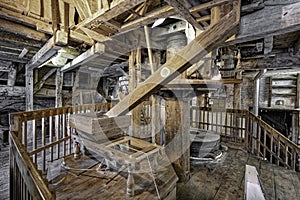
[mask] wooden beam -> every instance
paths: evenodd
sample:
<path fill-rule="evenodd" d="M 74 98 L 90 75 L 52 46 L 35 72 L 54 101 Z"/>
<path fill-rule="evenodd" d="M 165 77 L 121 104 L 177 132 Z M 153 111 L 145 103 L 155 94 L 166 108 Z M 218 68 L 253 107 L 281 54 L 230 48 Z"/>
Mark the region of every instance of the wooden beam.
<path fill-rule="evenodd" d="M 26 58 L 18 58 L 18 56 L 7 55 L 6 53 L 0 53 L 0 60 L 9 61 L 22 63 L 26 63 L 30 60 Z"/>
<path fill-rule="evenodd" d="M 104 53 L 104 48 L 106 47 L 102 44 L 98 43 L 96 43 L 88 50 L 77 57 L 69 63 L 62 67 L 61 70 L 62 72 L 66 72 L 74 69 L 80 65 L 81 65 L 88 62 L 93 59 Z"/>
<path fill-rule="evenodd" d="M 87 35 L 94 40 L 98 42 L 105 42 L 103 41 L 111 40 L 110 38 L 95 31 L 84 27 L 80 27 L 81 30 Z"/>
<path fill-rule="evenodd" d="M 58 31 L 57 30 L 56 35 L 55 35 L 49 39 L 45 45 L 38 51 L 28 63 L 27 66 L 28 68 L 33 69 L 43 64 L 53 57 L 61 47 L 58 45 L 66 45 L 67 43 L 67 37 L 64 32 Z"/>
<path fill-rule="evenodd" d="M 106 8 L 102 9 L 95 13 L 91 16 L 87 18 L 77 25 L 76 24 L 76 28 L 87 26 L 93 23 L 97 23 L 103 21 L 101 22 L 106 22 L 129 10 L 133 8 L 141 3 L 145 1 L 146 0 L 119 0 L 117 1 L 113 1 L 110 6 L 110 8 Z"/>
<path fill-rule="evenodd" d="M 33 29 L 16 23 L 5 20 L 4 20 L 0 18 L 0 31 L 7 32 L 20 35 L 28 38 L 40 41 L 46 41 L 47 39 L 47 38 L 46 34 L 39 32 Z"/>
<path fill-rule="evenodd" d="M 220 5 L 233 1 L 231 0 L 215 0 L 205 3 L 201 4 L 190 9 L 188 10 L 192 13 L 197 12 L 204 10 L 209 9 L 216 6 L 220 6 Z"/>
<path fill-rule="evenodd" d="M 172 80 L 182 72 L 198 61 L 198 60 L 217 47 L 232 35 L 236 33 L 238 26 L 240 20 L 236 18 L 239 11 L 238 6 L 234 6 L 235 12 L 232 11 L 221 19 L 218 23 L 204 31 L 191 42 L 184 48 L 179 52 L 179 54 L 173 57 L 162 66 L 152 75 L 144 82 L 139 85 L 135 90 L 128 95 L 108 112 L 107 115 L 110 117 L 121 115 L 126 113 L 132 109 L 139 104 L 139 103 Z"/>
<path fill-rule="evenodd" d="M 55 93 L 55 105 L 56 109 L 58 107 L 62 107 L 63 105 L 62 93 L 63 77 L 63 71 L 62 73 L 58 67 L 56 70 L 55 86 L 56 84 Z"/>
<path fill-rule="evenodd" d="M 300 28 L 300 3 L 294 3 L 296 4 L 284 5 L 270 6 L 266 6 L 262 9 L 253 13 L 246 15 L 241 17 L 241 20 L 239 36 L 234 40 L 227 44 L 234 44 L 257 40 L 263 38 L 267 36 L 272 36 L 285 34 L 291 32 L 298 31 Z"/>
<path fill-rule="evenodd" d="M 249 69 L 253 70 L 258 69 L 263 69 L 267 68 L 270 69 L 277 69 L 294 68 L 300 65 L 300 57 L 299 55 L 295 55 L 288 53 L 282 53 L 280 54 L 266 55 L 262 57 L 252 58 L 254 59 L 241 60 L 241 68 L 244 69 Z"/>
<path fill-rule="evenodd" d="M 168 5 L 161 8 L 155 10 L 148 13 L 146 13 L 144 17 L 141 17 L 133 21 L 127 23 L 121 26 L 121 30 L 119 31 L 124 32 L 129 31 L 152 23 L 159 18 L 165 18 L 169 16 L 177 14 L 173 7 L 172 7 Z"/>
<path fill-rule="evenodd" d="M 268 36 L 264 38 L 264 54 L 268 54 L 272 52 L 273 48 L 273 36 Z"/>
<path fill-rule="evenodd" d="M 25 80 L 25 87 L 26 85 L 25 92 L 26 102 L 25 108 L 26 106 L 26 111 L 33 110 L 33 84 L 34 86 L 33 70 L 32 68 L 26 67 Z"/>
<path fill-rule="evenodd" d="M 33 91 L 34 94 L 38 92 L 43 86 L 46 81 L 50 76 L 54 74 L 55 71 L 56 73 L 56 68 L 52 68 L 54 69 L 49 70 L 42 78 L 39 82 L 34 85 L 34 91 L 33 89 L 34 93 Z"/>
<path fill-rule="evenodd" d="M 205 22 L 210 20 L 211 18 L 211 16 L 209 15 L 205 16 L 203 16 L 196 19 L 198 23 L 199 22 L 200 23 L 201 22 Z"/>
<path fill-rule="evenodd" d="M 25 15 L 21 13 L 15 12 L 1 7 L 0 10 L 0 16 L 11 21 L 18 22 L 18 23 L 33 27 L 42 32 L 49 34 L 53 34 L 53 32 L 50 24 L 41 20 L 31 17 Z"/>
<path fill-rule="evenodd" d="M 93 15 L 92 14 L 88 1 L 89 0 L 85 0 L 77 1 L 79 0 L 75 0 L 73 1 L 76 9 L 78 11 L 79 17 L 83 20 Z"/>
<path fill-rule="evenodd" d="M 52 22 L 52 27 L 53 33 L 57 33 L 56 32 L 58 29 L 58 25 L 60 20 L 58 1 L 56 0 L 51 0 L 51 6 Z"/>
<path fill-rule="evenodd" d="M 83 42 L 88 45 L 92 46 L 95 43 L 93 39 L 83 33 L 82 33 L 78 30 L 70 30 L 70 33 L 69 38 L 72 40 L 74 40 L 78 42 Z"/>
<path fill-rule="evenodd" d="M 198 29 L 203 30 L 202 26 L 201 26 L 191 14 L 187 8 L 183 5 L 182 1 L 176 0 L 164 0 L 175 9 L 181 17 L 182 17 L 189 23 L 193 26 Z"/>
<path fill-rule="evenodd" d="M 159 18 L 165 18 L 176 14 L 176 10 L 172 7 L 168 5 L 161 8 L 152 11 L 148 13 L 143 17 L 141 17 L 135 20 L 122 25 L 121 30 L 121 32 L 125 31 L 129 31 L 138 28 L 142 26 L 147 25 L 152 23 Z M 210 2 L 201 4 L 197 6 L 193 7 L 189 9 L 188 8 L 189 12 L 194 13 L 211 8 L 217 6 L 230 2 L 232 1 L 230 0 L 215 0 Z"/>

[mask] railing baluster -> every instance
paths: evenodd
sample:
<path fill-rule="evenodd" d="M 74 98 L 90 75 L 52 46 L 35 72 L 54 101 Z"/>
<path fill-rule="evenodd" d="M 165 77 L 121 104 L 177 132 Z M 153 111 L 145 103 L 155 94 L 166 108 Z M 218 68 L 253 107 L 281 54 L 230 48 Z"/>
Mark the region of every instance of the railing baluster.
<path fill-rule="evenodd" d="M 260 142 L 261 134 L 261 125 L 260 127 L 259 123 L 257 123 L 258 128 L 257 129 L 258 133 L 257 134 L 257 156 L 260 157 L 260 148 L 261 140 Z"/>
<path fill-rule="evenodd" d="M 60 138 L 61 132 L 61 118 L 60 111 L 58 108 L 56 114 L 56 127 L 55 125 L 56 131 L 56 140 L 57 142 Z M 58 143 L 57 146 L 57 159 L 61 158 L 60 157 L 60 143 Z"/>
<path fill-rule="evenodd" d="M 34 111 L 33 116 L 34 118 L 32 122 L 33 131 L 32 135 L 33 133 L 33 136 L 32 147 L 34 151 L 37 147 L 37 124 L 36 120 L 37 122 L 35 115 L 36 117 L 36 113 Z M 33 162 L 36 163 L 37 163 L 37 155 L 33 155 Z"/>
<path fill-rule="evenodd" d="M 280 161 L 281 157 L 280 156 L 280 137 L 278 137 L 277 150 L 277 165 L 279 166 L 280 165 Z"/>
<path fill-rule="evenodd" d="M 53 125 L 53 111 L 51 108 L 50 112 L 49 121 L 49 143 L 52 143 L 53 141 L 53 130 L 54 132 Z M 54 151 L 53 147 L 50 147 L 50 159 L 51 163 L 53 161 L 53 157 Z"/>
<path fill-rule="evenodd" d="M 28 143 L 27 140 L 28 142 L 27 133 L 27 117 L 24 113 L 23 118 L 23 132 L 22 130 L 23 134 L 23 138 L 24 142 L 23 140 L 24 147 L 27 151 L 27 147 Z"/>
<path fill-rule="evenodd" d="M 263 156 L 264 160 L 266 157 L 266 153 L 267 143 L 266 142 L 267 138 L 266 133 L 266 129 L 264 129 L 263 134 L 264 134 L 264 138 L 263 151 Z"/>
<path fill-rule="evenodd" d="M 45 146 L 46 142 L 46 119 L 45 112 L 42 112 L 42 146 Z M 42 170 L 45 171 L 46 171 L 46 150 L 43 150 L 42 155 Z"/>

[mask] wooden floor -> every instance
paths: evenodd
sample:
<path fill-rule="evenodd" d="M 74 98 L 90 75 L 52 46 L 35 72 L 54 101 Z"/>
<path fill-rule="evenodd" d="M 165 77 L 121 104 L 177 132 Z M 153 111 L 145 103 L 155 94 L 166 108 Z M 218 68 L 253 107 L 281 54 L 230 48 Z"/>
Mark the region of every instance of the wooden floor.
<path fill-rule="evenodd" d="M 177 184 L 177 200 L 196 200 L 212 199 L 223 200 L 244 199 L 244 182 L 245 166 L 246 164 L 255 166 L 259 174 L 267 199 L 284 200 L 282 199 L 293 200 L 300 199 L 300 172 L 295 172 L 260 160 L 242 150 L 229 148 L 221 162 L 216 164 L 205 164 L 199 165 L 191 164 L 191 178 L 189 182 L 185 184 Z"/>
<path fill-rule="evenodd" d="M 101 158 L 94 160 L 86 156 L 81 157 L 79 160 L 75 160 L 70 156 L 65 159 L 65 165 L 62 169 L 59 176 L 54 179 L 49 185 L 49 188 L 55 191 L 56 195 L 56 199 L 66 200 L 67 199 L 83 199 L 88 200 L 92 199 L 119 200 L 134 199 L 138 200 L 159 199 L 157 195 L 172 197 L 169 199 L 174 199 L 176 195 L 175 184 L 176 186 L 177 177 L 174 171 L 168 169 L 172 166 L 158 168 L 158 175 L 155 180 L 157 181 L 154 184 L 153 177 L 149 173 L 137 172 L 134 174 L 135 190 L 135 194 L 133 198 L 126 195 L 127 183 L 127 170 L 121 167 L 119 172 L 116 170 L 101 172 L 97 171 Z M 145 170 L 145 165 L 142 163 L 140 167 L 140 171 Z M 172 191 L 169 195 L 164 191 Z M 88 169 L 76 171 L 73 169 Z"/>
<path fill-rule="evenodd" d="M 220 162 L 213 164 L 191 164 L 191 178 L 189 182 L 185 184 L 181 183 L 177 183 L 177 200 L 190 200 L 213 199 L 223 200 L 244 199 L 244 177 L 246 164 L 255 166 L 259 174 L 267 199 L 287 199 L 296 200 L 300 199 L 300 173 L 295 172 L 266 162 L 256 158 L 243 150 L 237 149 L 229 148 Z M 94 170 L 99 166 L 99 161 L 84 157 L 79 160 L 70 159 L 65 161 L 67 166 L 73 168 L 88 168 L 91 170 L 83 171 L 63 170 L 60 176 L 53 181 L 53 184 L 50 184 L 50 188 L 56 191 L 56 195 L 57 199 L 136 199 L 158 199 L 153 182 L 148 178 L 145 179 L 142 174 L 135 175 L 136 193 L 135 197 L 129 198 L 126 194 L 126 170 L 121 173 L 107 171 L 107 174 L 100 173 Z M 161 177 L 160 184 L 165 182 L 166 187 L 170 182 Z M 171 175 L 165 175 L 167 178 Z"/>

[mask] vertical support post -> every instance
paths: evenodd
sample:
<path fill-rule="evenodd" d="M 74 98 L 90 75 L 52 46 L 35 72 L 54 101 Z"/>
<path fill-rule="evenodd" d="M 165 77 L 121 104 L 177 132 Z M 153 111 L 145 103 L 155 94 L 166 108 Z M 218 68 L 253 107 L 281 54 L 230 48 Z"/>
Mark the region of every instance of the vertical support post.
<path fill-rule="evenodd" d="M 241 107 L 241 84 L 236 84 L 235 82 L 234 87 L 234 96 L 233 107 L 235 110 L 239 110 Z M 235 112 L 234 115 L 234 119 L 233 123 L 234 129 L 234 136 L 236 139 L 240 139 L 242 136 L 242 129 L 238 129 L 241 128 L 241 123 L 239 117 L 238 119 L 239 114 Z M 240 131 L 240 135 L 239 133 Z"/>
<path fill-rule="evenodd" d="M 25 92 L 26 98 L 26 111 L 34 110 L 33 109 L 33 84 L 34 86 L 33 79 L 33 69 L 29 69 L 26 65 L 26 88 Z"/>
<path fill-rule="evenodd" d="M 268 107 L 271 107 L 272 103 L 272 85 L 273 79 L 272 81 L 272 76 L 270 76 L 269 79 L 269 92 L 268 103 Z"/>
<path fill-rule="evenodd" d="M 15 65 L 17 64 L 13 63 L 13 67 L 12 65 L 8 74 L 8 78 L 7 85 L 9 86 L 13 86 L 15 85 L 16 77 L 16 73 L 17 75 L 16 71 L 16 67 Z"/>
<path fill-rule="evenodd" d="M 130 78 L 129 83 L 129 92 L 132 92 L 140 81 L 141 81 L 141 50 L 139 47 L 136 51 L 132 51 L 129 60 L 129 74 Z M 142 105 L 138 105 L 132 110 L 131 125 L 132 130 L 131 132 L 131 136 L 138 138 L 141 138 L 141 120 L 142 112 L 141 114 Z"/>
<path fill-rule="evenodd" d="M 297 89 L 296 96 L 295 108 L 300 108 L 300 73 L 298 73 L 297 78 L 297 87 L 296 85 Z"/>
<path fill-rule="evenodd" d="M 265 69 L 263 70 L 262 70 L 255 76 L 254 81 L 254 87 L 253 108 L 253 112 L 255 116 L 258 116 L 259 112 L 259 102 L 260 82 L 260 78 L 265 74 L 267 70 Z M 255 120 L 253 122 L 254 129 L 253 130 L 253 137 L 257 139 L 257 124 Z M 252 144 L 254 149 L 256 149 L 256 142 L 255 144 L 254 140 Z"/>
<path fill-rule="evenodd" d="M 189 135 L 190 129 L 189 106 L 189 101 L 185 99 L 181 99 L 170 98 L 165 101 L 166 117 L 164 132 L 165 134 L 165 138 L 166 152 L 169 158 L 172 163 L 180 182 L 186 182 L 189 178 L 190 165 L 189 164 Z"/>
<path fill-rule="evenodd" d="M 55 83 L 56 81 L 56 91 L 55 89 L 56 97 L 55 105 L 56 109 L 58 107 L 62 107 L 63 102 L 62 101 L 62 92 L 63 76 L 63 72 L 60 71 L 60 68 L 57 68 Z"/>
<path fill-rule="evenodd" d="M 33 110 L 33 85 L 34 87 L 33 69 L 30 69 L 27 64 L 25 67 L 26 69 L 25 80 L 26 78 L 25 83 L 26 87 L 25 88 L 25 106 L 26 111 L 30 111 Z M 32 139 L 33 125 L 32 121 L 28 121 L 27 124 L 27 131 L 29 138 L 28 136 L 27 140 L 29 143 Z"/>

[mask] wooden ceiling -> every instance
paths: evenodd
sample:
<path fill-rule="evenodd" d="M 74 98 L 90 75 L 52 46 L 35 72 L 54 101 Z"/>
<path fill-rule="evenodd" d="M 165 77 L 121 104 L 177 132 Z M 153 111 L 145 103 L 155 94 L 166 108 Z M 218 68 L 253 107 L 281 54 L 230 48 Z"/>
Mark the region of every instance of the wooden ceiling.
<path fill-rule="evenodd" d="M 137 46 L 135 37 L 144 37 L 143 26 L 151 26 L 158 18 L 166 18 L 173 16 L 177 19 L 183 19 L 198 29 L 206 29 L 210 24 L 210 9 L 215 6 L 220 6 L 226 8 L 226 3 L 232 2 L 229 0 L 116 0 L 2 0 L 0 3 L 0 63 L 1 69 L 5 69 L 13 62 L 27 64 L 28 67 L 34 68 L 46 64 L 53 67 L 53 63 L 47 62 L 56 55 L 64 47 L 68 47 L 77 51 L 76 55 L 80 55 L 88 50 L 92 52 L 91 48 L 97 43 L 104 44 L 103 51 L 96 56 L 90 57 L 89 52 L 85 54 L 86 58 L 84 62 L 80 61 L 71 63 L 72 59 L 67 59 L 68 63 L 58 66 L 66 71 L 71 70 L 81 65 L 85 65 L 91 68 L 98 67 L 103 68 L 115 63 L 121 63 L 127 60 L 129 51 Z M 233 45 L 250 42 L 250 46 L 257 43 L 258 38 L 264 40 L 266 35 L 271 34 L 271 28 L 264 34 L 263 30 L 254 31 L 255 27 L 260 28 L 258 25 L 251 28 L 246 28 L 247 19 L 254 23 L 264 11 L 276 14 L 276 9 L 270 9 L 299 2 L 295 0 L 291 1 L 282 1 L 242 0 L 242 14 L 244 19 L 242 19 L 240 35 L 236 40 L 231 43 Z M 277 31 L 276 35 L 270 39 L 272 39 L 271 51 L 277 48 L 286 48 L 290 45 L 299 43 L 298 37 L 298 20 L 297 25 L 293 24 L 293 29 L 288 29 L 291 27 L 277 27 L 280 28 L 286 28 L 287 31 Z M 173 24 L 164 23 L 167 32 Z M 179 21 L 169 20 L 167 22 L 176 24 Z M 250 13 L 261 10 L 257 16 Z M 138 44 L 146 46 L 145 38 L 140 39 L 145 44 Z M 159 45 L 159 41 L 153 41 L 153 45 Z M 128 32 L 132 38 L 127 37 Z M 253 32 L 253 36 L 248 34 Z"/>
<path fill-rule="evenodd" d="M 159 0 L 84 0 L 80 1 L 72 0 L 2 0 L 0 4 L 0 60 L 7 62 L 18 62 L 31 65 L 35 67 L 39 66 L 46 62 L 57 53 L 61 47 L 71 46 L 81 53 L 85 51 L 97 42 L 102 43 L 107 43 L 107 57 L 112 57 L 109 52 L 118 52 L 117 46 L 122 49 L 122 45 L 111 44 L 109 41 L 111 36 L 120 35 L 152 23 L 159 18 L 165 18 L 175 15 L 189 22 L 199 29 L 203 29 L 209 26 L 210 16 L 210 8 L 217 5 L 222 5 L 230 0 L 207 1 L 209 0 L 186 0 L 182 1 L 174 0 L 163 1 Z M 44 51 L 39 51 L 42 47 Z"/>

